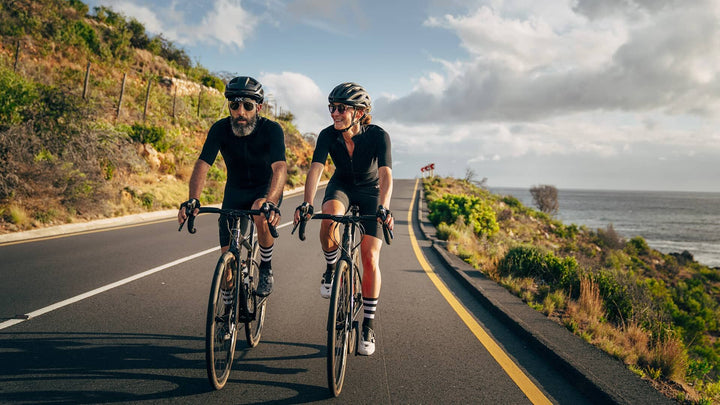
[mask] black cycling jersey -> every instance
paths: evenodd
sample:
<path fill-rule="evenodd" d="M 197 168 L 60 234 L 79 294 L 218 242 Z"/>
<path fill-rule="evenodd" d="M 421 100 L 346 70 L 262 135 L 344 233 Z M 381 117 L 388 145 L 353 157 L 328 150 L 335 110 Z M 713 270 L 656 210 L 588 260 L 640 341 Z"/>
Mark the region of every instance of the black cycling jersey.
<path fill-rule="evenodd" d="M 227 178 L 226 189 L 247 189 L 270 184 L 273 175 L 271 164 L 277 161 L 285 161 L 285 147 L 283 130 L 279 124 L 263 117 L 258 117 L 256 128 L 251 134 L 243 137 L 236 137 L 232 131 L 230 117 L 226 117 L 218 121 L 211 127 L 199 158 L 210 165 L 214 164 L 218 151 L 222 154 L 227 168 Z"/>
<path fill-rule="evenodd" d="M 328 154 L 332 158 L 335 168 L 333 179 L 352 186 L 373 186 L 379 184 L 378 168 L 384 166 L 391 167 L 392 163 L 391 154 L 391 146 L 389 135 L 380 126 L 372 125 L 361 126 L 361 132 L 353 137 L 354 150 L 351 158 L 341 132 L 330 126 L 322 130 L 319 134 L 313 156 L 312 162 L 317 162 L 325 164 Z"/>

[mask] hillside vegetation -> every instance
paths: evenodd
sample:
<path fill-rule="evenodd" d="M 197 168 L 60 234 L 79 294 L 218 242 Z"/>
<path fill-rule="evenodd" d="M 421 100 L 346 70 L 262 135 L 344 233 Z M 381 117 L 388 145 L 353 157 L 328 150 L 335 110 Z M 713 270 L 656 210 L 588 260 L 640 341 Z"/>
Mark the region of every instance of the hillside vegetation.
<path fill-rule="evenodd" d="M 560 323 L 579 336 L 625 362 L 630 369 L 653 382 L 659 390 L 683 403 L 707 404 L 720 402 L 720 271 L 697 263 L 688 252 L 667 255 L 650 248 L 642 237 L 622 238 L 611 228 L 591 230 L 574 224 L 567 225 L 542 212 L 526 207 L 514 197 L 494 195 L 467 180 L 433 177 L 424 180 L 424 190 L 430 219 L 437 228 L 437 237 L 447 241 L 448 250 L 522 298 L 527 304 Z"/>
<path fill-rule="evenodd" d="M 15 0 L 0 3 L 0 157 L 0 233 L 56 224 L 176 207 L 187 198 L 187 182 L 207 132 L 213 122 L 229 113 L 222 92 L 230 73 L 211 73 L 162 36 L 149 37 L 142 24 L 104 7 L 91 10 L 79 0 Z M 285 131 L 289 172 L 288 187 L 302 185 L 312 152 L 312 136 L 302 136 L 294 126 L 291 112 L 275 117 L 271 106 L 260 113 L 279 122 Z M 220 202 L 226 173 L 220 157 L 211 170 L 202 203 Z"/>

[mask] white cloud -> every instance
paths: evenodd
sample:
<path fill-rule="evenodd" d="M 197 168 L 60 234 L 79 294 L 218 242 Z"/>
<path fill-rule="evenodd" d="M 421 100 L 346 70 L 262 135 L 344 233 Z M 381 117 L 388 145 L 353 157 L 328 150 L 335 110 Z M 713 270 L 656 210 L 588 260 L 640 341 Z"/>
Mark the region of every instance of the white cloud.
<path fill-rule="evenodd" d="M 378 100 L 379 105 L 394 119 L 411 122 L 431 122 L 439 119 L 448 122 L 515 121 L 531 121 L 592 111 L 661 111 L 666 114 L 696 114 L 710 118 L 720 112 L 720 35 L 718 0 L 697 1 L 691 4 L 670 2 L 660 9 L 641 4 L 629 9 L 618 6 L 611 9 L 588 11 L 588 3 L 580 3 L 585 13 L 605 16 L 601 18 L 591 18 L 572 9 L 570 0 L 555 0 L 534 6 L 522 1 L 495 2 L 497 7 L 483 6 L 467 14 L 428 19 L 426 25 L 455 32 L 468 52 L 467 59 L 442 63 L 443 71 L 430 73 L 419 79 L 414 92 L 394 100 Z M 436 96 L 435 102 L 427 103 L 427 92 Z"/>
<path fill-rule="evenodd" d="M 204 16 L 200 25 L 191 27 L 190 26 L 188 39 L 195 37 L 202 41 L 217 41 L 227 45 L 234 45 L 241 49 L 244 45 L 246 39 L 251 36 L 258 22 L 257 18 L 243 8 L 240 1 L 226 0 L 217 0 L 214 5 L 214 9 Z"/>
<path fill-rule="evenodd" d="M 189 5 L 173 2 L 169 4 L 156 2 L 149 5 L 140 5 L 136 2 L 107 0 L 100 2 L 110 6 L 114 10 L 142 22 L 147 31 L 154 34 L 162 34 L 165 38 L 183 45 L 194 45 L 200 43 L 230 45 L 242 49 L 246 41 L 253 33 L 258 23 L 259 18 L 245 9 L 240 0 L 214 0 L 211 7 L 202 7 L 207 12 L 203 15 L 193 15 L 193 11 L 188 11 Z"/>
<path fill-rule="evenodd" d="M 164 31 L 163 23 L 157 16 L 151 8 L 126 1 L 120 1 L 118 2 L 108 2 L 114 11 L 119 12 L 129 17 L 135 18 L 144 25 L 147 31 L 155 33 L 159 33 Z"/>
<path fill-rule="evenodd" d="M 631 171 L 643 164 L 663 172 L 680 165 L 684 172 L 708 173 L 707 155 L 720 153 L 720 44 L 720 0 L 700 0 L 695 2 L 630 0 L 599 2 L 588 0 L 551 0 L 542 2 L 503 0 L 457 15 L 429 18 L 424 25 L 456 34 L 467 53 L 463 60 L 435 60 L 441 68 L 415 79 L 415 88 L 408 94 L 390 99 L 380 97 L 375 104 L 375 114 L 392 136 L 394 150 L 408 168 L 420 166 L 432 157 L 457 171 L 468 166 L 493 167 L 497 176 L 562 176 L 579 179 L 583 173 L 600 179 L 604 173 L 589 164 L 611 164 Z M 534 170 L 507 167 L 520 164 L 540 165 Z M 654 167 L 661 157 L 673 166 Z M 571 161 L 579 170 L 568 169 Z M 700 150 L 704 159 L 696 158 Z"/>
<path fill-rule="evenodd" d="M 295 124 L 299 131 L 317 133 L 331 123 L 326 106 L 327 97 L 320 89 L 313 80 L 302 74 L 290 72 L 284 72 L 279 74 L 271 73 L 264 73 L 257 79 L 262 83 L 267 95 L 271 93 L 275 103 L 282 109 L 291 111 L 295 117 Z"/>

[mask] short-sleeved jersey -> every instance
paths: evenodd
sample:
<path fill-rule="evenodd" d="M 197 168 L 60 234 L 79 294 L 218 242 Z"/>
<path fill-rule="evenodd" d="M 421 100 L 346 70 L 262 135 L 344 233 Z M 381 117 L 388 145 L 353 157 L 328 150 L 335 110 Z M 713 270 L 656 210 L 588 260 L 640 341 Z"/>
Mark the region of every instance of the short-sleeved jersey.
<path fill-rule="evenodd" d="M 226 188 L 247 189 L 270 184 L 273 175 L 271 164 L 278 161 L 285 161 L 285 146 L 283 130 L 279 124 L 263 117 L 258 117 L 256 128 L 251 134 L 243 137 L 236 137 L 232 131 L 230 116 L 218 121 L 211 127 L 199 158 L 212 166 L 219 151 L 222 155 L 227 167 L 227 181 Z"/>
<path fill-rule="evenodd" d="M 380 126 L 372 125 L 361 126 L 361 131 L 353 137 L 354 147 L 352 158 L 350 156 L 341 132 L 330 126 L 322 130 L 317 139 L 312 161 L 325 164 L 328 154 L 330 155 L 336 168 L 332 179 L 349 185 L 360 186 L 375 185 L 379 184 L 378 167 L 392 167 L 391 146 L 389 135 Z"/>

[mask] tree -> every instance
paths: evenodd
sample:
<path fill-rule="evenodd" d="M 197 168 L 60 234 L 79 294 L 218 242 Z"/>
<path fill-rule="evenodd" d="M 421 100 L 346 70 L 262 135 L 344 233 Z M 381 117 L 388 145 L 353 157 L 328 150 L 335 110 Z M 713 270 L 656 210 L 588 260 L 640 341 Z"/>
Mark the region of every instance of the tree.
<path fill-rule="evenodd" d="M 559 207 L 558 200 L 558 193 L 557 188 L 551 185 L 540 185 L 538 186 L 534 186 L 529 190 L 532 196 L 535 204 L 542 212 L 553 215 L 557 212 Z"/>

